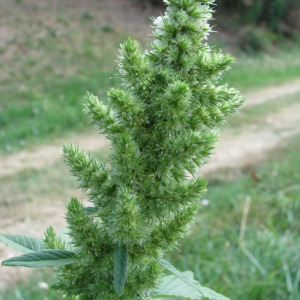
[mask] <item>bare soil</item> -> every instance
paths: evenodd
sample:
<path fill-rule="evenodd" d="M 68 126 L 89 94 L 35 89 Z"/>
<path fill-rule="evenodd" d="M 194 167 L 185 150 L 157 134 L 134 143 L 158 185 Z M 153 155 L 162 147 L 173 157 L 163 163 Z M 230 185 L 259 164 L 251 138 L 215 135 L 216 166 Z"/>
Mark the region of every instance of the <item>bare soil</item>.
<path fill-rule="evenodd" d="M 242 170 L 246 168 L 250 168 L 257 165 L 267 157 L 271 151 L 275 149 L 280 145 L 284 144 L 287 139 L 300 132 L 300 94 L 299 96 L 299 102 L 285 107 L 280 111 L 275 113 L 271 113 L 266 116 L 265 120 L 258 125 L 254 124 L 237 135 L 232 135 L 232 132 L 228 131 L 221 134 L 219 143 L 213 154 L 207 164 L 201 169 L 201 173 L 208 176 L 221 171 L 232 174 L 237 174 Z M 300 80 L 295 80 L 282 85 L 265 88 L 254 92 L 251 92 L 246 95 L 247 99 L 244 106 L 249 106 L 256 105 L 287 96 L 300 93 Z"/>

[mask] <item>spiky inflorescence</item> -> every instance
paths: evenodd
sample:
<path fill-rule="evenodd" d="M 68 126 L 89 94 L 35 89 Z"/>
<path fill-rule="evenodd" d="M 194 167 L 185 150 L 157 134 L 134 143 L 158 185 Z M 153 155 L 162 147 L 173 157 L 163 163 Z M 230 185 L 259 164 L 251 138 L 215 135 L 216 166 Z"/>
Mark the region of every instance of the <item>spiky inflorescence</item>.
<path fill-rule="evenodd" d="M 80 258 L 77 263 L 62 267 L 56 288 L 69 299 L 76 296 L 80 299 L 117 299 L 113 287 L 113 261 L 114 249 L 118 246 L 126 247 L 129 257 L 127 279 L 121 299 L 146 299 L 148 291 L 154 287 L 161 272 L 156 260 L 175 245 L 177 241 L 185 235 L 196 212 L 200 195 L 205 189 L 205 181 L 200 178 L 188 179 L 188 174 L 194 175 L 212 150 L 218 137 L 215 127 L 225 122 L 226 116 L 235 112 L 244 100 L 237 91 L 224 85 L 218 85 L 220 77 L 233 61 L 231 57 L 211 50 L 205 41 L 211 29 L 208 22 L 211 18 L 213 0 L 168 0 L 166 13 L 153 21 L 153 41 L 148 51 L 143 52 L 136 41 L 129 39 L 121 46 L 118 60 L 120 73 L 122 80 L 122 89 L 109 89 L 106 104 L 93 95 L 88 95 L 85 109 L 95 123 L 111 142 L 110 167 L 106 167 L 88 154 L 70 145 L 64 145 L 64 154 L 73 174 L 77 177 L 81 188 L 88 192 L 89 198 L 93 205 L 92 214 L 88 214 L 87 211 L 77 199 L 73 198 L 69 205 L 66 217 L 72 242 L 72 247 Z"/>

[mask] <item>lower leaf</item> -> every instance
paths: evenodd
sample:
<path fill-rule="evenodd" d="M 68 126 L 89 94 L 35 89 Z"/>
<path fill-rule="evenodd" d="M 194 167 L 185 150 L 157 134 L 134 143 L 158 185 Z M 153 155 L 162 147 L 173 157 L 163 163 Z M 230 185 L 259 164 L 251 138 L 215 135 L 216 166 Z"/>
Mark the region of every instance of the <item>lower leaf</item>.
<path fill-rule="evenodd" d="M 76 254 L 73 252 L 64 250 L 60 250 L 50 249 L 52 250 L 33 251 L 29 253 L 14 257 L 2 261 L 2 266 L 20 266 L 33 268 L 38 267 L 57 267 L 73 263 L 77 260 Z"/>
<path fill-rule="evenodd" d="M 173 297 L 181 299 L 198 300 L 204 299 L 215 300 L 230 300 L 230 299 L 206 287 L 201 286 L 199 282 L 198 282 L 191 276 L 192 272 L 187 272 L 183 273 L 178 270 L 167 261 L 161 258 L 162 259 L 158 259 L 159 263 L 161 264 L 173 274 L 173 275 L 165 277 L 158 289 L 153 292 L 153 298 L 157 298 L 161 299 Z"/>
<path fill-rule="evenodd" d="M 125 246 L 117 246 L 117 247 L 114 254 L 114 288 L 117 295 L 121 295 L 126 281 L 127 266 L 128 260 L 128 254 L 127 250 Z"/>
<path fill-rule="evenodd" d="M 44 249 L 44 247 L 43 242 L 39 239 L 37 238 L 24 235 L 1 234 L 0 234 L 0 242 L 1 242 L 8 246 L 17 250 L 25 253 L 33 251 L 39 251 Z"/>

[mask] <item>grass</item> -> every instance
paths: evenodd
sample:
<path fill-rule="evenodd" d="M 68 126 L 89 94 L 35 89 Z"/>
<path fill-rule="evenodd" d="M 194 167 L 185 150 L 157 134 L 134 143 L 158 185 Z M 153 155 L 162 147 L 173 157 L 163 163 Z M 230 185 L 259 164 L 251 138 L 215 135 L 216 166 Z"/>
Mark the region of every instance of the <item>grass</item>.
<path fill-rule="evenodd" d="M 184 240 L 178 251 L 171 255 L 171 261 L 181 270 L 192 270 L 203 285 L 211 287 L 233 299 L 246 300 L 280 299 L 295 300 L 300 298 L 300 242 L 299 235 L 300 225 L 299 221 L 300 211 L 299 197 L 300 193 L 300 172 L 299 165 L 300 135 L 283 149 L 273 154 L 271 159 L 258 168 L 255 172 L 259 180 L 254 182 L 250 172 L 239 179 L 233 180 L 210 180 L 209 189 L 202 206 L 199 211 L 199 217 L 190 237 Z"/>
<path fill-rule="evenodd" d="M 244 91 L 254 89 L 260 89 L 267 86 L 280 84 L 300 77 L 300 65 L 299 46 L 292 46 L 292 47 L 273 54 L 258 54 L 254 56 L 248 56 L 244 54 L 237 56 L 235 65 L 232 68 L 224 77 L 224 82 L 234 86 Z"/>
<path fill-rule="evenodd" d="M 96 60 L 91 68 L 92 63 L 87 64 L 80 62 L 86 67 L 83 71 L 79 66 L 78 74 L 62 75 L 53 73 L 49 70 L 50 75 L 43 76 L 47 71 L 34 69 L 32 74 L 33 78 L 26 80 L 26 85 L 21 84 L 25 79 L 20 79 L 20 82 L 8 82 L 2 92 L 2 97 L 0 100 L 0 112 L 1 116 L 0 121 L 0 142 L 2 152 L 10 152 L 32 144 L 49 141 L 58 136 L 64 136 L 71 132 L 78 131 L 82 131 L 88 120 L 82 112 L 84 99 L 84 95 L 89 91 L 101 97 L 105 96 L 105 91 L 113 84 L 112 75 L 115 69 L 105 70 L 101 70 L 103 67 L 103 62 Z M 104 52 L 103 55 L 108 54 Z"/>
<path fill-rule="evenodd" d="M 28 146 L 43 142 L 47 142 L 57 137 L 61 137 L 75 131 L 80 132 L 86 127 L 87 119 L 82 111 L 86 90 L 104 98 L 106 92 L 112 85 L 118 85 L 118 80 L 114 78 L 115 69 L 114 56 L 108 52 L 116 53 L 116 49 L 109 49 L 102 55 L 108 57 L 104 67 L 103 57 L 98 59 L 91 56 L 92 63 L 86 64 L 84 60 L 78 64 L 77 75 L 67 75 L 55 74 L 44 76 L 44 73 L 51 73 L 51 70 L 47 71 L 43 69 L 34 70 L 35 74 L 31 74 L 32 78 L 26 81 L 26 85 L 21 84 L 26 80 L 22 78 L 17 81 L 2 81 L 4 87 L 0 101 L 0 142 L 1 146 L 0 152 L 9 153 Z M 226 75 L 225 80 L 229 84 L 241 89 L 252 89 L 256 87 L 260 88 L 266 85 L 277 84 L 300 76 L 299 65 L 291 61 L 288 53 L 284 53 L 270 61 L 264 57 L 248 58 L 244 57 L 239 59 L 231 71 Z M 90 46 L 92 53 L 97 52 L 97 45 Z M 27 76 L 25 70 L 23 76 Z"/>
<path fill-rule="evenodd" d="M 17 287 L 10 289 L 0 293 L 0 299 L 3 300 L 60 300 L 57 296 L 49 287 L 49 280 L 53 279 L 53 275 L 51 271 L 47 270 L 42 271 L 40 270 L 34 272 L 34 276 L 31 277 L 29 281 L 24 282 L 20 282 Z"/>
<path fill-rule="evenodd" d="M 15 29 L 15 23 L 22 24 L 22 30 L 15 30 L 14 34 L 1 49 L 2 54 L 7 58 L 0 63 L 2 70 L 0 77 L 1 92 L 0 103 L 0 154 L 7 154 L 37 144 L 48 142 L 56 138 L 65 136 L 72 132 L 82 132 L 86 126 L 87 119 L 82 111 L 86 90 L 104 98 L 110 86 L 118 85 L 118 79 L 113 75 L 117 72 L 115 60 L 119 43 L 129 34 L 116 29 L 112 25 L 101 22 L 94 13 L 83 8 L 78 11 L 47 11 L 35 6 L 25 7 L 27 12 L 22 14 L 17 8 L 13 15 L 3 10 L 2 14 L 8 25 Z M 267 85 L 276 84 L 299 77 L 300 62 L 299 47 L 295 46 L 273 55 L 239 56 L 231 71 L 226 75 L 224 81 L 233 86 L 243 90 L 261 88 Z M 140 40 L 143 44 L 149 39 L 143 36 Z M 16 8 L 23 6 L 22 1 Z"/>
<path fill-rule="evenodd" d="M 18 99 L 22 98 L 22 101 L 17 101 L 2 109 L 0 123 L 1 128 L 0 137 L 0 144 L 3 145 L 2 151 L 10 152 L 20 149 L 20 147 L 48 141 L 58 136 L 65 136 L 71 132 L 83 130 L 87 123 L 87 119 L 82 112 L 83 106 L 83 99 L 87 90 L 99 95 L 97 91 L 99 86 L 106 90 L 109 86 L 109 81 L 106 79 L 110 77 L 110 73 L 98 73 L 88 79 L 87 77 L 80 78 L 72 77 L 66 79 L 60 83 L 57 77 L 51 80 L 51 92 L 49 87 L 45 86 L 40 86 L 39 91 L 27 90 L 29 91 L 16 92 L 15 95 L 10 94 L 10 96 Z"/>
<path fill-rule="evenodd" d="M 117 81 L 113 75 L 116 71 L 115 60 L 119 44 L 126 36 L 125 32 L 115 30 L 111 26 L 109 31 L 101 29 L 102 20 L 87 18 L 88 12 L 78 10 L 57 11 L 48 6 L 48 10 L 42 7 L 21 3 L 15 8 L 13 15 L 7 6 L 2 7 L 0 16 L 12 30 L 10 39 L 8 38 L 1 52 L 4 58 L 0 63 L 2 71 L 0 75 L 1 94 L 0 101 L 0 151 L 3 155 L 37 143 L 47 142 L 75 131 L 82 131 L 88 121 L 82 113 L 84 97 L 87 91 L 91 92 L 101 97 L 105 97 L 106 91 Z M 24 12 L 20 11 L 21 5 Z M 17 23 L 23 25 L 18 27 Z"/>

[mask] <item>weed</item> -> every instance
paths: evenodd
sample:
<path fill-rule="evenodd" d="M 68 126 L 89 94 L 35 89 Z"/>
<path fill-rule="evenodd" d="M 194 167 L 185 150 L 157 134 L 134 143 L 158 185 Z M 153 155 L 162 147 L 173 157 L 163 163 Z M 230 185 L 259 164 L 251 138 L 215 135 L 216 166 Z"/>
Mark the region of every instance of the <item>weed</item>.
<path fill-rule="evenodd" d="M 300 175 L 298 164 L 300 137 L 298 137 L 283 150 L 272 155 L 272 159 L 257 170 L 260 179 L 253 188 L 250 176 L 246 174 L 238 180 L 211 180 L 208 192 L 202 202 L 199 212 L 198 223 L 193 229 L 193 234 L 180 247 L 180 252 L 172 255 L 173 262 L 181 269 L 191 269 L 195 272 L 196 278 L 205 284 L 225 293 L 233 299 L 249 300 L 279 299 L 297 300 L 300 294 L 298 289 L 299 277 L 299 255 L 300 242 L 298 237 L 300 208 L 298 199 L 300 191 L 299 183 Z M 18 188 L 25 193 L 35 186 L 42 186 L 46 178 L 52 182 L 56 181 L 57 188 L 61 183 L 65 188 L 66 183 L 59 182 L 61 179 L 62 165 L 56 165 L 51 169 L 35 172 L 31 184 L 29 179 L 33 174 L 24 173 L 17 181 L 25 183 L 26 189 L 21 184 Z M 38 289 L 34 283 L 30 282 L 0 295 L 0 299 L 18 299 L 16 295 L 22 295 L 24 299 L 43 299 L 45 292 Z M 52 199 L 56 198 L 55 193 L 60 193 L 67 188 L 55 189 L 52 185 L 53 194 Z M 243 217 L 247 213 L 247 218 L 243 235 L 241 235 Z M 35 196 L 50 192 L 42 189 L 34 192 Z M 245 212 L 246 200 L 251 198 L 248 213 Z M 50 173 L 60 170 L 53 178 Z M 215 257 L 219 258 L 220 263 L 216 264 Z M 50 296 L 46 295 L 52 300 L 57 298 Z M 73 183 L 69 182 L 69 190 Z M 240 247 L 242 240 L 244 248 Z"/>

